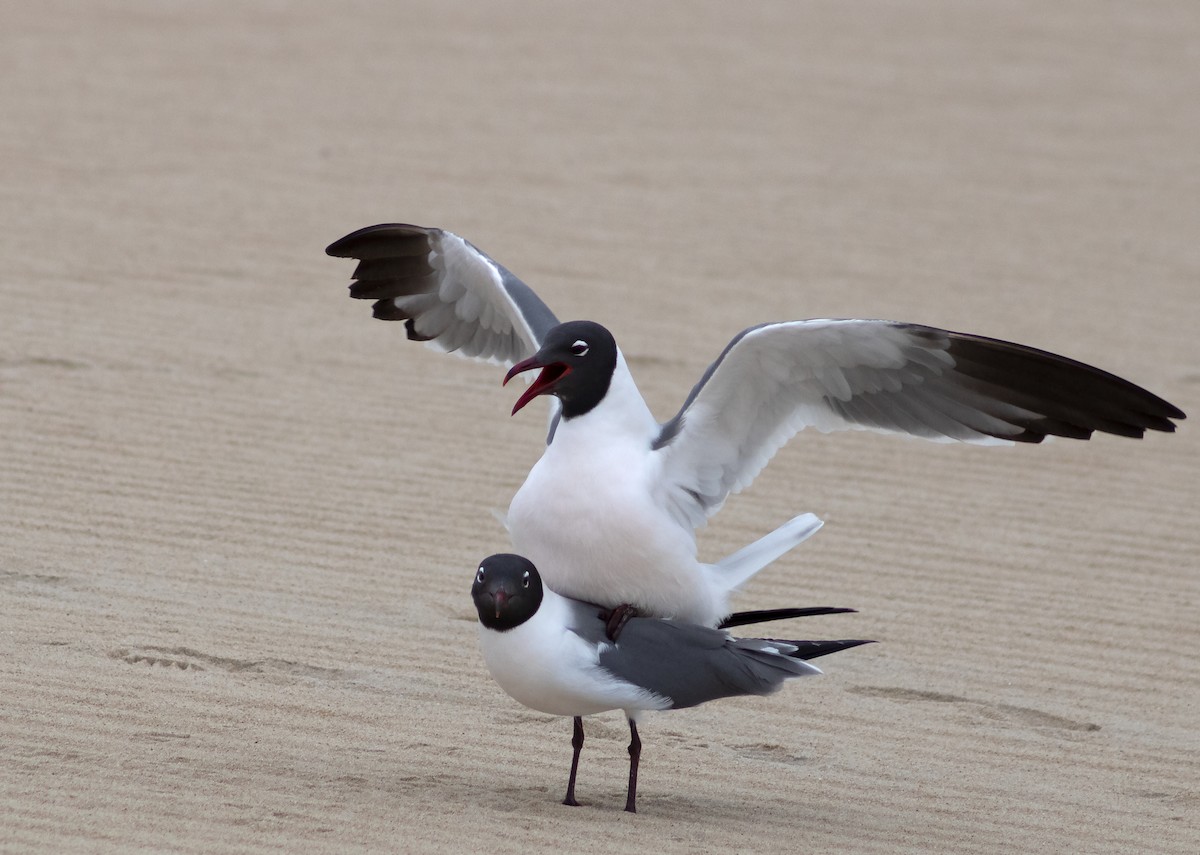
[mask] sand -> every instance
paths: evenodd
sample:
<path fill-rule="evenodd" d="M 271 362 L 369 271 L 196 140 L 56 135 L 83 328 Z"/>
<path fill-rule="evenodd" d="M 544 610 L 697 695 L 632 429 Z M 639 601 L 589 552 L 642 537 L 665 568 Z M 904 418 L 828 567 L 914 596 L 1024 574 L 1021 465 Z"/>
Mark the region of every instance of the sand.
<path fill-rule="evenodd" d="M 504 507 L 542 446 L 543 420 L 533 406 L 512 420 L 498 370 L 428 352 L 345 296 L 352 265 L 323 256 L 325 244 L 362 225 L 393 220 L 443 226 L 468 237 L 533 285 L 562 318 L 591 317 L 614 329 L 652 407 L 665 419 L 731 335 L 753 322 L 803 317 L 875 315 L 968 330 L 1059 351 L 1131 378 L 1196 415 L 1200 384 L 1200 9 L 1193 3 L 724 3 L 624 4 L 7 3 L 0 43 L 0 211 L 0 850 L 56 852 L 1179 852 L 1200 852 L 1200 438 L 1190 421 L 1177 434 L 1002 449 L 945 447 L 870 435 L 800 435 L 701 535 L 702 554 L 715 559 L 805 509 L 828 521 L 818 537 L 761 574 L 737 606 L 831 605 L 861 610 L 794 626 L 798 633 L 882 641 L 826 660 L 826 674 L 766 699 L 736 699 L 647 721 L 638 816 L 623 814 L 626 731 L 618 713 L 590 720 L 576 810 L 560 806 L 569 757 L 569 722 L 522 709 L 491 682 L 480 661 L 468 588 L 477 559 L 507 546 L 490 510 Z"/>

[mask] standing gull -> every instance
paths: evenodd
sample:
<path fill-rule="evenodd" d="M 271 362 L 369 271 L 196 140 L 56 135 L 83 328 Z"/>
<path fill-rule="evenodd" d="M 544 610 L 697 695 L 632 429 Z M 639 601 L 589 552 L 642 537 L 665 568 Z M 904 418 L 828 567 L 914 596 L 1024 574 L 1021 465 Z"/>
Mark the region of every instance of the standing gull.
<path fill-rule="evenodd" d="M 503 554 L 486 557 L 476 572 L 472 592 L 480 623 L 480 639 L 486 665 L 497 683 L 518 702 L 545 713 L 573 717 L 573 756 L 564 804 L 575 806 L 576 775 L 584 737 L 582 717 L 620 708 L 628 719 L 631 737 L 626 811 L 636 812 L 636 789 L 641 746 L 636 722 L 644 711 L 680 709 L 730 696 L 772 694 L 789 678 L 822 673 L 806 660 L 871 642 L 863 640 L 803 641 L 735 638 L 723 630 L 668 619 L 629 618 L 614 642 L 608 639 L 605 613 L 600 606 L 562 597 L 544 585 L 536 567 L 522 555 Z M 851 610 L 818 608 L 738 615 L 730 624 L 756 623 L 778 618 Z"/>
<path fill-rule="evenodd" d="M 404 321 L 409 337 L 439 349 L 511 367 L 506 380 L 531 369 L 541 370 L 512 411 L 543 394 L 555 397 L 547 448 L 511 502 L 506 522 L 514 548 L 542 568 L 548 584 L 564 595 L 612 607 L 628 604 L 643 613 L 714 626 L 728 611 L 730 586 L 696 557 L 695 532 L 730 496 L 746 486 L 793 434 L 809 426 L 820 431 L 862 430 L 985 445 L 1039 442 L 1048 435 L 1087 440 L 1094 431 L 1140 438 L 1146 430 L 1173 431 L 1182 410 L 1122 378 L 1065 357 L 1001 340 L 888 320 L 820 319 L 761 324 L 735 335 L 691 391 L 677 414 L 662 424 L 651 415 L 609 330 L 591 320 L 562 323 L 526 284 L 467 241 L 441 229 L 387 223 L 358 230 L 329 246 L 329 255 L 359 259 L 350 296 L 374 301 L 375 318 Z"/>

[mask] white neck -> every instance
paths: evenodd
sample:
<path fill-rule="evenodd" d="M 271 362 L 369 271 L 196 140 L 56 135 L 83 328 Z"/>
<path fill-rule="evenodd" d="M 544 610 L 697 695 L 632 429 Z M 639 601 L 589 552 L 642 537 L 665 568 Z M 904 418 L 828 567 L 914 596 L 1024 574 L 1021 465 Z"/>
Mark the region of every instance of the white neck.
<path fill-rule="evenodd" d="M 568 445 L 573 443 L 575 437 L 584 436 L 586 442 L 593 443 L 597 432 L 601 432 L 615 441 L 626 438 L 650 442 L 657 435 L 659 427 L 638 389 L 622 354 L 618 348 L 616 363 L 607 393 L 598 405 L 585 414 L 560 421 L 555 434 L 553 445 L 558 446 L 560 442 Z"/>

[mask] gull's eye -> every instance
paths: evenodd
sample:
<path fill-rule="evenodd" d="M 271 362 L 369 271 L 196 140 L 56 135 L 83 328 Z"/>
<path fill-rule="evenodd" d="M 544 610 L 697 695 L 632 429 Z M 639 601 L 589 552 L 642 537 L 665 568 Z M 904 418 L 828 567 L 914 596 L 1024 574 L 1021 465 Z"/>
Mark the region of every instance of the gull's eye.
<path fill-rule="evenodd" d="M 589 351 L 589 346 L 585 340 L 577 340 L 570 346 L 570 353 L 575 356 L 581 357 L 586 355 Z"/>
<path fill-rule="evenodd" d="M 530 573 L 527 571 L 525 571 L 522 578 L 522 588 L 528 588 L 530 584 Z"/>
<path fill-rule="evenodd" d="M 478 568 L 475 580 L 477 584 L 482 584 L 485 580 L 485 571 L 482 566 Z"/>

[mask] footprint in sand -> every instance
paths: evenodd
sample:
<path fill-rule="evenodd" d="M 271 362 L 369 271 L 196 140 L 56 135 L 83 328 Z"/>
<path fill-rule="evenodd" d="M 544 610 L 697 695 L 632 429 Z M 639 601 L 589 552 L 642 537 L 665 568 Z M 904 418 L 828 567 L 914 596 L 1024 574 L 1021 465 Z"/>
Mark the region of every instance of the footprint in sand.
<path fill-rule="evenodd" d="M 989 719 L 1002 720 L 1021 725 L 1037 728 L 1049 728 L 1073 731 L 1093 732 L 1100 730 L 1100 725 L 1071 719 L 1031 708 L 1008 704 L 973 700 L 966 697 L 945 693 L 896 687 L 863 686 L 849 689 L 851 693 L 872 697 L 877 697 L 898 702 L 914 702 L 945 703 L 968 706 Z"/>
<path fill-rule="evenodd" d="M 348 677 L 348 672 L 341 669 L 320 667 L 292 661 L 268 658 L 256 660 L 248 660 L 216 656 L 186 647 L 164 647 L 148 645 L 142 646 L 117 648 L 108 654 L 113 658 L 130 664 L 156 666 L 181 670 L 218 670 L 234 673 L 257 673 L 269 675 L 327 680 L 340 680 Z"/>

